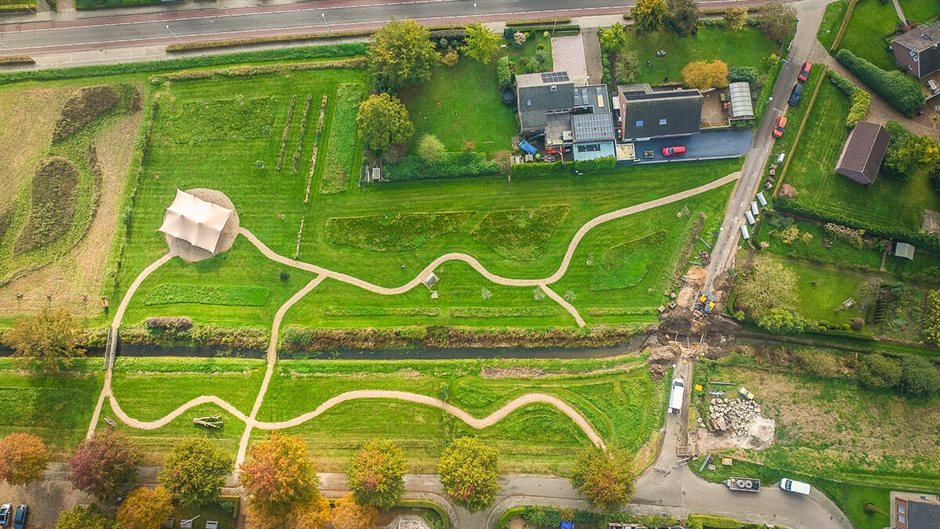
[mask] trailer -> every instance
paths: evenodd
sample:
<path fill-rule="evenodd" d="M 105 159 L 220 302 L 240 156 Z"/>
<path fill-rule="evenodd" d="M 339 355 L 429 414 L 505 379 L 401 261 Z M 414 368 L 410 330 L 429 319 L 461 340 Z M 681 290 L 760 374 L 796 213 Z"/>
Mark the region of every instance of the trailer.
<path fill-rule="evenodd" d="M 746 219 L 749 225 L 751 225 L 755 224 L 755 219 L 753 215 L 750 211 L 746 211 L 745 214 Z"/>
<path fill-rule="evenodd" d="M 673 379 L 669 402 L 669 413 L 676 414 L 681 414 L 684 400 L 684 381 L 680 376 Z"/>
<path fill-rule="evenodd" d="M 758 192 L 756 196 L 757 199 L 761 207 L 766 207 L 768 203 L 764 196 L 762 192 Z"/>
<path fill-rule="evenodd" d="M 750 209 L 751 213 L 755 216 L 759 215 L 759 211 L 757 202 L 753 200 L 750 204 Z"/>
<path fill-rule="evenodd" d="M 757 493 L 760 489 L 761 483 L 759 479 L 743 477 L 731 477 L 725 481 L 726 486 L 732 491 L 752 492 Z"/>
<path fill-rule="evenodd" d="M 740 229 L 742 238 L 747 241 L 750 237 L 749 232 L 746 225 L 741 225 Z"/>

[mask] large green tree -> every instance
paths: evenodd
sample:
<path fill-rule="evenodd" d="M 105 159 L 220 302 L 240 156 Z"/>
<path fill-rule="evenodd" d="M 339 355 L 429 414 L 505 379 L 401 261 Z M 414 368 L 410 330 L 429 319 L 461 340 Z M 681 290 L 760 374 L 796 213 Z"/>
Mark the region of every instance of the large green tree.
<path fill-rule="evenodd" d="M 430 38 L 430 31 L 425 27 L 412 20 L 393 20 L 373 34 L 369 47 L 368 60 L 376 87 L 381 90 L 397 90 L 425 80 L 429 77 L 432 67 L 438 60 L 438 55 Z"/>
<path fill-rule="evenodd" d="M 699 12 L 696 2 L 693 0 L 667 0 L 668 11 L 666 19 L 666 23 L 680 36 L 686 36 L 692 33 L 698 20 Z"/>
<path fill-rule="evenodd" d="M 601 47 L 603 51 L 609 54 L 618 52 L 626 45 L 626 31 L 623 25 L 618 22 L 609 27 L 601 28 L 598 32 L 598 36 Z"/>
<path fill-rule="evenodd" d="M 0 479 L 12 485 L 17 486 L 25 485 L 41 477 L 43 471 L 46 467 L 49 459 L 49 452 L 41 438 L 31 433 L 19 432 L 12 432 L 0 440 Z"/>
<path fill-rule="evenodd" d="M 361 505 L 356 502 L 352 494 L 348 494 L 337 502 L 332 514 L 332 521 L 333 529 L 374 529 L 378 524 L 378 517 L 379 513 L 375 507 L 368 505 Z"/>
<path fill-rule="evenodd" d="M 735 305 L 737 309 L 743 310 L 753 319 L 758 319 L 768 310 L 774 308 L 790 308 L 797 302 L 796 285 L 796 274 L 782 262 L 765 255 L 757 255 L 753 260 L 750 268 L 743 273 L 738 275 L 735 285 Z"/>
<path fill-rule="evenodd" d="M 481 23 L 477 22 L 466 27 L 465 32 L 464 43 L 460 49 L 467 56 L 484 64 L 488 64 L 499 49 L 501 42 L 501 37 L 487 28 Z"/>
<path fill-rule="evenodd" d="M 136 489 L 123 501 L 118 509 L 116 518 L 120 529 L 158 529 L 163 521 L 170 517 L 174 511 L 171 493 L 162 487 L 151 488 L 141 487 Z"/>
<path fill-rule="evenodd" d="M 649 32 L 658 30 L 662 28 L 668 14 L 668 7 L 667 0 L 637 0 L 635 5 L 631 11 L 634 22 L 634 26 L 637 30 Z"/>
<path fill-rule="evenodd" d="M 776 42 L 781 43 L 795 30 L 797 22 L 796 11 L 791 5 L 786 5 L 777 0 L 773 0 L 763 6 L 757 16 L 757 25 L 759 30 L 770 39 Z"/>
<path fill-rule="evenodd" d="M 725 25 L 729 30 L 736 31 L 740 31 L 746 26 L 748 14 L 747 8 L 743 7 L 733 7 L 726 10 L 723 16 L 723 18 Z"/>
<path fill-rule="evenodd" d="M 241 467 L 241 478 L 248 496 L 248 500 L 255 510 L 276 517 L 288 518 L 293 515 L 298 508 L 312 503 L 320 498 L 319 483 L 313 463 L 307 457 L 307 445 L 301 437 L 274 431 L 268 440 L 256 442 L 250 449 L 246 460 Z"/>
<path fill-rule="evenodd" d="M 234 462 L 226 452 L 216 447 L 207 438 L 189 437 L 178 442 L 166 459 L 163 470 L 159 475 L 159 482 L 183 503 L 188 505 L 203 506 L 217 502 L 226 479 L 231 473 L 234 467 Z"/>
<path fill-rule="evenodd" d="M 445 491 L 458 504 L 473 512 L 482 510 L 490 505 L 499 489 L 497 468 L 498 462 L 498 453 L 496 449 L 485 445 L 474 437 L 464 437 L 454 440 L 443 452 L 437 468 Z"/>
<path fill-rule="evenodd" d="M 358 451 L 350 463 L 347 473 L 348 484 L 357 502 L 362 505 L 370 505 L 385 511 L 398 505 L 405 492 L 404 482 L 405 458 L 402 449 L 392 441 L 384 440 L 375 440 L 367 443 Z"/>
<path fill-rule="evenodd" d="M 93 495 L 103 501 L 112 501 L 124 487 L 137 480 L 137 467 L 142 459 L 142 453 L 123 432 L 111 428 L 95 431 L 97 432 L 78 446 L 69 462 L 71 469 L 69 476 L 70 482 L 78 489 Z"/>
<path fill-rule="evenodd" d="M 22 359 L 24 366 L 30 369 L 55 370 L 68 366 L 72 358 L 83 355 L 84 351 L 78 345 L 78 331 L 73 318 L 64 308 L 54 309 L 46 307 L 36 315 L 23 317 L 16 320 L 12 329 L 5 334 L 4 341 L 13 349 L 14 355 Z"/>
<path fill-rule="evenodd" d="M 635 475 L 630 454 L 621 450 L 613 450 L 607 451 L 593 447 L 581 452 L 578 457 L 571 476 L 572 485 L 596 507 L 609 511 L 618 510 L 628 503 L 635 490 Z"/>
<path fill-rule="evenodd" d="M 386 93 L 372 95 L 360 105 L 357 116 L 357 123 L 359 134 L 368 149 L 379 154 L 383 154 L 393 147 L 407 143 L 414 134 L 415 129 L 410 119 L 407 108 L 400 100 Z"/>

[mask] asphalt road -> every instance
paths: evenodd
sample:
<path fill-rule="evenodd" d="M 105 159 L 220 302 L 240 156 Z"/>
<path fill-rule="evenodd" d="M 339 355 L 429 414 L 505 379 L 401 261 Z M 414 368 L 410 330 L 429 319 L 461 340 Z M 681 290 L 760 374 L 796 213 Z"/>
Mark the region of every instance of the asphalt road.
<path fill-rule="evenodd" d="M 579 0 L 575 5 L 569 0 L 461 0 L 323 0 L 317 2 L 225 9 L 218 8 L 183 10 L 125 15 L 101 16 L 25 22 L 20 19 L 10 19 L 0 25 L 0 54 L 23 53 L 35 54 L 109 48 L 123 48 L 197 40 L 216 40 L 234 37 L 325 32 L 375 28 L 391 18 L 411 18 L 430 24 L 461 24 L 472 20 L 501 21 L 514 18 L 567 17 L 620 14 L 633 4 L 634 0 Z M 763 3 L 755 0 L 699 2 L 711 5 Z"/>

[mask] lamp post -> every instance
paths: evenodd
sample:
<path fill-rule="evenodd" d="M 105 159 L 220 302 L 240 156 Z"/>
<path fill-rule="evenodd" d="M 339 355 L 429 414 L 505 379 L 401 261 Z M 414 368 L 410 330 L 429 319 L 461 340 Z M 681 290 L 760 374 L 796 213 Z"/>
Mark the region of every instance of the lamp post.
<path fill-rule="evenodd" d="M 179 39 L 179 35 L 178 35 L 171 29 L 169 24 L 166 24 L 166 28 L 171 35 L 176 38 Z"/>
<path fill-rule="evenodd" d="M 321 18 L 323 22 L 324 25 L 326 25 L 327 32 L 329 35 L 330 31 L 330 27 L 326 20 L 325 12 L 321 12 Z"/>

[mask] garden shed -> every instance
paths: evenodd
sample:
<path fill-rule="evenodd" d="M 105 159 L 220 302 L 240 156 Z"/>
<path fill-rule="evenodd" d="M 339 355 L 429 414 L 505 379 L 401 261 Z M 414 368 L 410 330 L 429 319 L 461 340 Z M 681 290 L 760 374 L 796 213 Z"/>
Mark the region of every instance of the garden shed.
<path fill-rule="evenodd" d="M 729 84 L 729 96 L 731 104 L 731 119 L 734 120 L 754 118 L 754 114 L 753 101 L 751 95 L 750 84 L 747 82 L 733 82 Z"/>
<path fill-rule="evenodd" d="M 876 179 L 887 150 L 891 135 L 880 125 L 873 122 L 859 121 L 849 135 L 836 166 L 836 172 L 864 185 L 871 185 Z"/>

